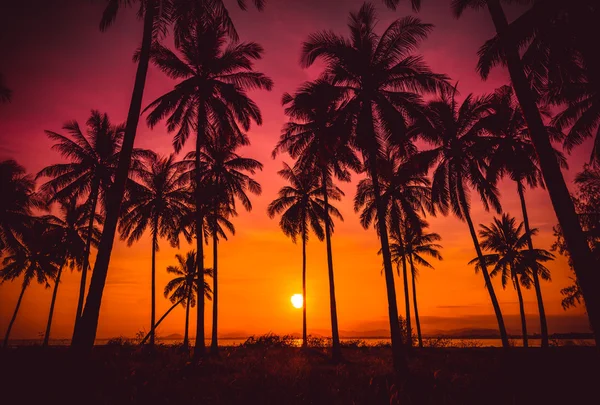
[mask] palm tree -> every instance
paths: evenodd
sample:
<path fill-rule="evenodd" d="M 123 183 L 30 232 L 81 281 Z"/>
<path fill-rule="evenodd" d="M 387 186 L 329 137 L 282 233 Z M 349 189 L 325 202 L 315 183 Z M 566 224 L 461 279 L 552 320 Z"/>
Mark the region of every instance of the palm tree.
<path fill-rule="evenodd" d="M 210 211 L 208 220 L 213 242 L 213 306 L 211 350 L 212 354 L 218 354 L 218 244 L 219 236 L 225 237 L 225 233 L 220 225 L 224 225 L 230 232 L 234 233 L 233 225 L 226 219 L 230 215 L 235 215 L 235 199 L 239 200 L 247 211 L 251 211 L 252 205 L 247 192 L 260 195 L 262 191 L 260 184 L 244 172 L 254 175 L 257 170 L 262 170 L 262 164 L 256 160 L 239 155 L 236 151 L 239 147 L 247 143 L 245 137 L 240 139 L 222 134 L 214 133 L 206 139 L 200 154 L 200 159 L 202 166 L 200 174 L 201 183 L 207 185 L 207 190 L 210 201 Z M 195 152 L 191 152 L 185 158 L 192 162 L 196 161 Z M 194 173 L 190 173 L 190 178 L 199 178 Z"/>
<path fill-rule="evenodd" d="M 152 241 L 151 287 L 151 319 L 150 326 L 152 331 L 155 323 L 156 289 L 156 252 L 159 248 L 158 238 L 166 238 L 174 248 L 178 246 L 182 220 L 189 210 L 185 188 L 180 179 L 183 165 L 176 161 L 173 155 L 163 157 L 153 154 L 146 159 L 142 168 L 137 169 L 133 172 L 138 181 L 133 181 L 128 190 L 127 197 L 122 206 L 122 216 L 119 228 L 122 240 L 126 240 L 129 246 L 141 238 L 146 230 L 150 229 Z M 150 344 L 153 348 L 155 341 L 155 334 L 151 333 Z"/>
<path fill-rule="evenodd" d="M 405 222 L 410 223 L 417 227 L 421 224 L 421 216 L 425 215 L 426 211 L 433 213 L 433 207 L 431 203 L 431 184 L 425 173 L 406 159 L 401 157 L 396 147 L 388 147 L 385 151 L 385 159 L 381 159 L 378 166 L 378 172 L 382 199 L 387 213 L 387 221 L 390 231 L 390 235 L 402 246 L 404 242 L 403 227 Z M 354 208 L 356 212 L 362 210 L 360 220 L 364 228 L 368 229 L 372 223 L 376 221 L 376 209 L 373 182 L 367 178 L 361 180 L 358 184 L 354 202 Z M 400 260 L 395 262 L 399 273 L 399 264 L 402 263 L 403 274 L 405 305 L 405 317 L 407 330 L 411 331 L 410 302 L 408 288 L 407 264 L 405 256 L 397 256 Z M 407 343 L 409 347 L 413 344 L 410 336 L 407 336 Z M 412 153 L 412 148 L 408 143 L 404 149 L 408 150 Z"/>
<path fill-rule="evenodd" d="M 308 67 L 321 58 L 326 64 L 323 76 L 332 80 L 333 84 L 344 90 L 348 99 L 346 107 L 356 118 L 354 146 L 362 153 L 367 171 L 373 182 L 379 232 L 382 248 L 384 269 L 386 281 L 389 317 L 395 370 L 406 371 L 406 365 L 402 353 L 402 340 L 398 323 L 392 264 L 390 255 L 384 203 L 381 198 L 377 169 L 383 140 L 401 143 L 405 140 L 407 119 L 421 115 L 421 97 L 416 93 L 425 93 L 438 90 L 445 85 L 445 76 L 433 74 L 420 56 L 412 55 L 420 41 L 426 37 L 432 26 L 410 16 L 393 21 L 380 36 L 375 31 L 376 19 L 375 8 L 366 2 L 357 13 L 351 13 L 349 25 L 351 36 L 347 38 L 328 31 L 312 34 L 302 47 L 302 65 Z"/>
<path fill-rule="evenodd" d="M 26 169 L 13 160 L 0 161 L 0 185 L 3 195 L 0 201 L 0 254 L 3 254 L 6 250 L 13 251 L 20 248 L 20 244 L 19 240 L 30 221 L 32 213 L 31 209 L 36 205 L 37 199 L 34 194 L 35 190 L 35 182 L 32 177 L 26 174 L 25 170 Z"/>
<path fill-rule="evenodd" d="M 523 232 L 524 223 L 517 224 L 516 219 L 504 213 L 501 219 L 495 218 L 491 226 L 480 225 L 481 229 L 479 233 L 482 240 L 481 245 L 486 250 L 496 252 L 482 256 L 486 265 L 495 266 L 489 275 L 493 277 L 500 274 L 503 289 L 510 278 L 517 292 L 519 303 L 523 336 L 523 346 L 528 348 L 528 339 L 521 285 L 528 289 L 532 283 L 532 272 L 534 268 L 541 278 L 545 280 L 550 280 L 550 272 L 542 263 L 553 259 L 554 255 L 544 249 L 532 249 L 528 247 L 529 236 L 527 231 Z M 475 265 L 477 270 L 482 269 L 482 261 L 478 257 L 468 262 Z M 530 232 L 534 234 L 538 231 L 533 228 Z"/>
<path fill-rule="evenodd" d="M 4 79 L 2 74 L 0 74 L 0 103 L 3 103 L 10 102 L 12 97 L 12 90 L 7 87 L 4 82 Z"/>
<path fill-rule="evenodd" d="M 595 336 L 598 344 L 600 341 L 600 297 L 597 293 L 600 289 L 600 279 L 593 256 L 587 244 L 565 181 L 540 113 L 536 103 L 538 98 L 532 91 L 530 84 L 526 76 L 517 45 L 512 42 L 502 48 L 502 59 L 507 65 L 513 87 L 531 135 L 531 139 L 534 145 L 539 158 L 540 166 L 556 214 L 568 245 L 574 269 L 587 304 L 588 314 L 592 328 L 596 332 Z M 456 17 L 460 16 L 468 6 L 477 9 L 487 6 L 496 30 L 499 36 L 509 33 L 509 25 L 499 0 L 453 0 L 453 10 Z"/>
<path fill-rule="evenodd" d="M 323 222 L 328 221 L 333 226 L 332 215 L 342 220 L 341 215 L 337 209 L 331 205 L 327 206 L 328 211 L 326 215 L 323 194 L 323 189 L 319 181 L 319 176 L 313 172 L 301 171 L 299 167 L 292 168 L 284 162 L 284 168 L 277 173 L 290 183 L 280 189 L 278 197 L 269 204 L 267 212 L 270 218 L 281 215 L 279 225 L 285 235 L 290 237 L 294 243 L 299 235 L 302 241 L 302 284 L 303 306 L 303 347 L 307 347 L 306 290 L 306 247 L 309 237 L 309 227 L 321 242 L 324 238 Z M 334 200 L 340 200 L 343 194 L 341 190 L 329 183 L 326 188 L 328 197 Z"/>
<path fill-rule="evenodd" d="M 51 140 L 56 141 L 52 148 L 72 162 L 56 164 L 44 168 L 37 174 L 37 178 L 46 177 L 51 178 L 41 186 L 41 192 L 47 195 L 50 203 L 63 199 L 86 196 L 90 211 L 87 235 L 91 235 L 98 203 L 106 200 L 107 191 L 111 187 L 117 165 L 119 152 L 123 137 L 123 127 L 112 124 L 107 114 L 93 109 L 86 123 L 87 127 L 86 135 L 75 120 L 64 123 L 63 128 L 69 135 L 64 135 L 51 131 L 44 131 Z M 82 252 L 82 273 L 75 324 L 79 322 L 83 309 L 88 268 L 92 239 L 88 238 L 85 248 Z"/>
<path fill-rule="evenodd" d="M 3 343 L 3 347 L 7 347 L 11 331 L 16 318 L 26 289 L 34 278 L 39 284 L 44 284 L 46 288 L 50 288 L 50 281 L 55 279 L 61 259 L 57 253 L 57 241 L 50 239 L 47 230 L 47 225 L 43 220 L 36 218 L 31 221 L 30 225 L 23 233 L 20 246 L 11 251 L 3 260 L 3 268 L 0 272 L 0 282 L 12 281 L 23 276 L 22 288 L 12 317 L 9 323 Z"/>
<path fill-rule="evenodd" d="M 184 339 L 183 346 L 187 348 L 189 344 L 189 310 L 196 305 L 197 283 L 196 284 L 197 275 L 196 252 L 192 250 L 187 253 L 185 257 L 180 254 L 175 255 L 178 262 L 178 266 L 167 266 L 167 272 L 176 276 L 168 282 L 164 289 L 164 296 L 170 300 L 175 306 L 180 304 L 185 306 L 186 310 Z M 207 299 L 212 299 L 210 286 L 205 281 L 204 288 L 204 294 Z M 205 269 L 205 275 L 212 276 L 212 269 Z"/>
<path fill-rule="evenodd" d="M 441 241 L 440 235 L 436 233 L 424 233 L 423 230 L 429 226 L 425 221 L 421 221 L 417 229 L 412 222 L 404 222 L 402 227 L 403 231 L 402 233 L 404 240 L 398 239 L 397 236 L 392 238 L 395 242 L 390 245 L 393 260 L 397 263 L 401 259 L 408 260 L 411 271 L 411 279 L 413 299 L 413 303 L 419 347 L 423 348 L 423 345 L 417 301 L 416 280 L 418 273 L 417 265 L 424 267 L 434 269 L 424 256 L 429 256 L 438 260 L 443 260 L 439 250 L 443 247 L 435 242 Z"/>
<path fill-rule="evenodd" d="M 230 43 L 225 47 L 227 36 L 225 26 L 217 20 L 211 24 L 197 27 L 180 41 L 181 58 L 165 47 L 157 45 L 153 48 L 152 57 L 155 64 L 171 78 L 180 81 L 173 90 L 155 100 L 146 108 L 152 110 L 148 116 L 147 122 L 151 127 L 167 116 L 167 130 L 176 132 L 173 143 L 176 151 L 181 150 L 192 129 L 196 129 L 196 175 L 201 176 L 201 151 L 211 131 L 237 138 L 243 138 L 239 125 L 245 131 L 249 130 L 252 120 L 260 126 L 262 119 L 259 108 L 246 94 L 249 89 L 271 89 L 273 84 L 270 78 L 253 70 L 253 61 L 261 58 L 263 51 L 262 47 L 255 43 Z M 200 299 L 198 306 L 197 336 L 204 336 L 204 303 Z M 196 339 L 195 358 L 204 355 L 204 339 Z M 200 206 L 203 198 L 200 194 L 201 187 L 196 187 L 196 206 Z M 201 229 L 202 216 L 196 211 L 197 231 Z M 197 236 L 197 251 L 201 254 L 201 237 Z M 198 177 L 194 181 L 199 185 L 202 179 Z M 199 267 L 198 271 L 201 276 L 204 271 Z M 203 260 L 198 260 L 198 264 L 202 266 Z"/>
<path fill-rule="evenodd" d="M 485 160 L 492 146 L 492 138 L 483 136 L 485 132 L 485 119 L 491 112 L 493 99 L 491 96 L 475 97 L 468 95 L 460 106 L 455 100 L 456 90 L 449 94 L 444 92 L 441 98 L 428 103 L 429 118 L 417 123 L 414 129 L 425 140 L 434 145 L 434 149 L 422 152 L 415 159 L 418 165 L 424 162 L 427 168 L 435 166 L 432 183 L 432 202 L 445 215 L 451 210 L 459 219 L 467 222 L 477 255 L 481 263 L 481 271 L 495 312 L 504 348 L 509 346 L 503 318 L 491 281 L 470 213 L 469 186 L 474 187 L 481 199 L 485 209 L 489 210 L 490 206 L 498 212 L 501 212 L 496 185 L 486 179 L 484 172 Z"/>
<path fill-rule="evenodd" d="M 76 196 L 69 199 L 59 201 L 60 217 L 53 215 L 46 215 L 41 218 L 48 224 L 49 238 L 55 241 L 59 241 L 58 249 L 58 253 L 60 257 L 60 265 L 54 281 L 54 286 L 52 298 L 46 330 L 44 337 L 43 346 L 47 346 L 49 341 L 54 310 L 59 285 L 64 267 L 67 266 L 72 269 L 83 266 L 83 258 L 80 253 L 85 251 L 88 239 L 91 239 L 91 243 L 96 247 L 101 233 L 95 225 L 92 231 L 92 237 L 88 238 L 89 227 L 88 226 L 88 217 L 91 213 L 89 204 L 84 204 L 78 205 Z M 94 213 L 93 223 L 100 224 L 102 219 L 100 215 Z"/>
<path fill-rule="evenodd" d="M 528 247 L 533 251 L 533 242 L 531 238 L 530 226 L 525 198 L 525 184 L 531 188 L 539 186 L 545 188 L 542 174 L 539 168 L 539 160 L 533 144 L 530 139 L 528 129 L 520 109 L 517 104 L 511 86 L 503 86 L 495 92 L 494 112 L 489 118 L 489 128 L 496 137 L 496 145 L 489 164 L 488 177 L 492 177 L 495 183 L 496 178 L 505 174 L 517 184 L 517 191 L 520 199 L 525 231 L 528 238 Z M 538 273 L 534 267 L 532 271 L 533 283 L 537 298 L 541 329 L 542 347 L 548 347 L 548 330 Z M 556 155 L 560 162 L 562 167 L 567 168 L 566 160 L 560 152 L 556 151 Z M 549 127 L 548 134 L 552 133 L 553 129 Z"/>
<path fill-rule="evenodd" d="M 339 112 L 343 92 L 326 82 L 320 80 L 303 84 L 293 96 L 285 92 L 282 98 L 282 104 L 287 107 L 285 111 L 291 120 L 285 124 L 280 139 L 273 152 L 273 159 L 281 151 L 287 151 L 293 159 L 298 159 L 298 165 L 305 171 L 315 170 L 319 173 L 325 210 L 329 205 L 326 188 L 332 181 L 333 175 L 342 181 L 350 181 L 350 169 L 358 172 L 361 168 L 360 162 L 349 143 L 351 131 L 347 117 Z M 325 221 L 325 236 L 327 252 L 332 332 L 332 356 L 335 362 L 341 360 L 341 349 L 339 337 L 331 240 L 332 226 Z"/>

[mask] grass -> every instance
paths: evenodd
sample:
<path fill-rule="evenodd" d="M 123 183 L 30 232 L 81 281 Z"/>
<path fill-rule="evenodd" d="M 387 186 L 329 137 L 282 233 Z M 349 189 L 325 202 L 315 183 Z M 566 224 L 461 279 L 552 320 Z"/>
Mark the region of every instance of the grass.
<path fill-rule="evenodd" d="M 0 351 L 0 399 L 14 399 L 3 403 L 94 404 L 373 404 L 512 404 L 596 403 L 589 398 L 597 398 L 599 357 L 596 348 L 588 347 L 533 348 L 529 349 L 515 348 L 508 350 L 492 348 L 433 348 L 415 349 L 409 357 L 411 374 L 405 380 L 391 372 L 390 347 L 368 347 L 353 341 L 343 349 L 344 361 L 335 365 L 329 360 L 328 349 L 317 345 L 306 350 L 293 347 L 293 338 L 269 335 L 250 339 L 242 346 L 222 348 L 220 357 L 203 359 L 199 364 L 190 362 L 189 354 L 174 346 L 160 346 L 152 353 L 126 343 L 95 347 L 88 359 L 75 358 L 68 348 L 23 347 Z"/>

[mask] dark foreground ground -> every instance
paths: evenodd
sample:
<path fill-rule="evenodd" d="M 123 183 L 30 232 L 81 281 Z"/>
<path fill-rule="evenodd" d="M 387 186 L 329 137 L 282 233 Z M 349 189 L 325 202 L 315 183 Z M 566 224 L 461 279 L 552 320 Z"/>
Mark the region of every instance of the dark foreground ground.
<path fill-rule="evenodd" d="M 391 373 L 390 348 L 346 348 L 343 353 L 346 361 L 336 365 L 329 362 L 326 349 L 310 349 L 306 351 L 289 347 L 256 346 L 222 348 L 220 358 L 209 358 L 198 364 L 191 363 L 187 355 L 176 347 L 160 347 L 152 354 L 133 346 L 114 346 L 96 347 L 88 360 L 76 359 L 67 348 L 24 347 L 0 351 L 0 403 L 7 404 L 287 404 L 562 404 L 600 404 L 600 356 L 594 347 L 561 347 L 545 349 L 445 348 L 415 349 L 409 359 L 411 375 L 405 380 Z"/>

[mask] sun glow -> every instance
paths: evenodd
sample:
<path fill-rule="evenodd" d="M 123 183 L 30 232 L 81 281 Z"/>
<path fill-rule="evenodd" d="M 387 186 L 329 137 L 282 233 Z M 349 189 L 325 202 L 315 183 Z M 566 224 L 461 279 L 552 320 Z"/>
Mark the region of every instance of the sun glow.
<path fill-rule="evenodd" d="M 291 298 L 291 302 L 293 306 L 293 307 L 298 308 L 298 309 L 303 307 L 303 298 L 301 294 L 294 294 Z"/>

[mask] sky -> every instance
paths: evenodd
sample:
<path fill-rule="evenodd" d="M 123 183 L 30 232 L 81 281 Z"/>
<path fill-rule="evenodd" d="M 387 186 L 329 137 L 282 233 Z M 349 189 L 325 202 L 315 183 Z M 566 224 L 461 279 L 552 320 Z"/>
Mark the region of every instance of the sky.
<path fill-rule="evenodd" d="M 298 65 L 301 45 L 309 34 L 326 28 L 345 35 L 348 12 L 357 10 L 363 2 L 354 0 L 269 0 L 263 13 L 252 9 L 242 13 L 230 0 L 230 10 L 241 40 L 259 42 L 265 49 L 264 57 L 255 68 L 273 78 L 275 85 L 271 92 L 255 91 L 250 94 L 262 110 L 264 125 L 250 129 L 251 144 L 241 154 L 261 161 L 265 168 L 254 177 L 262 184 L 263 194 L 252 198 L 253 210 L 233 218 L 237 233 L 219 246 L 219 334 L 225 338 L 267 333 L 300 333 L 302 312 L 291 305 L 290 296 L 301 291 L 301 245 L 292 243 L 279 229 L 277 219 L 268 219 L 266 208 L 284 182 L 276 173 L 284 161 L 292 162 L 288 155 L 270 158 L 286 118 L 280 103 L 282 93 L 294 91 L 302 82 L 316 78 L 320 72 L 319 64 L 305 70 Z M 0 69 L 13 93 L 12 103 L 0 105 L 0 161 L 12 157 L 33 174 L 48 165 L 63 161 L 43 130 L 61 131 L 64 121 L 75 119 L 83 125 L 93 108 L 108 113 L 114 123 L 125 121 L 136 69 L 131 56 L 140 43 L 142 26 L 133 9 L 124 10 L 110 29 L 103 34 L 97 29 L 104 1 L 55 0 L 32 7 L 31 1 L 0 5 Z M 467 328 L 498 328 L 482 276 L 467 264 L 476 254 L 466 224 L 451 216 L 428 218 L 432 231 L 442 235 L 443 261 L 433 263 L 436 270 L 422 269 L 417 282 L 419 309 L 424 335 Z M 340 332 L 387 331 L 387 302 L 378 241 L 375 230 L 361 228 L 352 201 L 359 177 L 355 175 L 351 183 L 339 185 L 347 195 L 337 205 L 345 220 L 336 224 L 332 244 Z M 436 27 L 418 50 L 435 72 L 448 74 L 458 84 L 462 95 L 486 93 L 509 82 L 506 70 L 497 67 L 484 83 L 475 72 L 478 48 L 495 33 L 487 13 L 469 11 L 458 21 L 451 16 L 449 0 L 425 1 L 418 17 Z M 149 330 L 151 242 L 148 234 L 130 248 L 122 241 L 115 242 L 102 303 L 97 337 L 130 336 Z M 307 246 L 307 308 L 309 333 L 328 335 L 330 326 L 327 267 L 325 244 L 312 237 Z M 582 308 L 562 310 L 560 289 L 570 285 L 572 274 L 563 256 L 548 264 L 553 280 L 542 285 L 550 332 L 588 331 L 588 322 Z M 33 284 L 26 292 L 11 336 L 16 339 L 37 338 L 45 330 L 52 290 Z M 59 287 L 52 331 L 52 338 L 71 337 L 81 273 L 66 271 Z M 535 247 L 549 249 L 554 239 L 551 229 L 557 222 L 546 190 L 528 190 L 526 195 L 532 227 L 540 229 L 534 240 Z M 169 278 L 165 267 L 176 264 L 174 256 L 193 248 L 183 242 L 178 250 L 162 240 L 157 255 L 157 315 L 164 313 L 171 305 L 161 292 Z M 142 116 L 134 146 L 172 154 L 172 137 L 161 124 L 149 130 Z M 494 283 L 509 333 L 519 333 L 517 293 L 511 287 L 503 291 L 498 279 Z M 4 334 L 18 298 L 20 282 L 0 284 L 0 334 Z M 174 83 L 152 66 L 148 72 L 143 107 L 171 89 Z M 520 219 L 521 213 L 515 184 L 504 180 L 500 185 L 503 210 Z M 375 0 L 380 19 L 377 28 L 380 33 L 392 20 L 414 14 L 407 2 L 393 12 Z M 159 328 L 158 335 L 183 334 L 184 307 L 175 309 Z M 530 332 L 540 332 L 534 289 L 523 291 Z M 569 184 L 588 156 L 589 144 L 584 144 L 569 157 L 570 170 L 564 173 Z M 486 212 L 473 194 L 472 213 L 474 224 L 490 223 L 494 215 Z M 395 278 L 399 312 L 404 313 L 401 278 Z M 205 312 L 209 334 L 212 309 L 209 301 Z M 213 249 L 206 249 L 205 264 L 211 266 Z M 513 7 L 506 12 L 513 19 L 521 10 Z M 191 317 L 191 330 L 195 331 L 195 316 Z"/>

